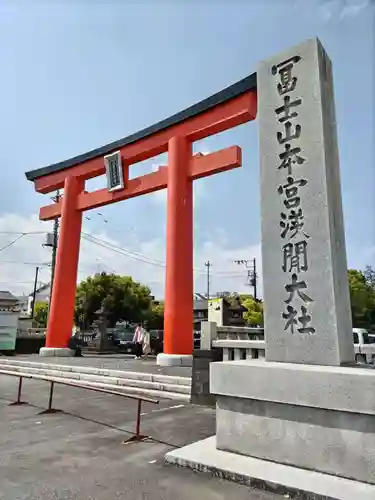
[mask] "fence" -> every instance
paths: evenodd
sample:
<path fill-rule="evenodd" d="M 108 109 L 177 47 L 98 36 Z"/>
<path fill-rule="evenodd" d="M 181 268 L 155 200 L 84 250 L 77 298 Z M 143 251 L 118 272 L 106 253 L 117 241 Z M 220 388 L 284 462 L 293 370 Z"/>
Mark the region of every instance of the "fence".
<path fill-rule="evenodd" d="M 225 326 L 218 326 L 212 322 L 203 322 L 201 333 L 201 349 L 205 349 L 209 350 L 213 347 L 223 349 L 223 360 L 263 359 L 265 358 L 264 328 L 259 328 Z"/>

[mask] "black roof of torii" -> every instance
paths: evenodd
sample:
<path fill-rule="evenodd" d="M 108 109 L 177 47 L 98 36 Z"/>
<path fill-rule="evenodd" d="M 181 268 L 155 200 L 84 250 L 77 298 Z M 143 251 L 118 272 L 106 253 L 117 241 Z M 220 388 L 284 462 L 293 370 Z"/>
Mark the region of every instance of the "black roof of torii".
<path fill-rule="evenodd" d="M 67 169 L 84 162 L 109 153 L 115 150 L 136 142 L 175 125 L 188 119 L 203 113 L 216 106 L 224 103 L 249 91 L 255 91 L 257 88 L 257 83 L 256 72 L 250 75 L 215 94 L 189 107 L 184 110 L 138 132 L 124 138 L 61 162 L 24 173 L 29 181 L 34 181 L 39 178 L 60 171 Z"/>

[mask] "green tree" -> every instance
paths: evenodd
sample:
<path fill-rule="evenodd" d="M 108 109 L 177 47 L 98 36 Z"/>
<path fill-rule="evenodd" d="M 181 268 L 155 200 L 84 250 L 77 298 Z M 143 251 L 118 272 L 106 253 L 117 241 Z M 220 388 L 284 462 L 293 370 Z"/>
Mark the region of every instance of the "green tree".
<path fill-rule="evenodd" d="M 372 287 L 375 291 L 375 271 L 372 267 L 372 266 L 367 265 L 363 273 L 366 280 L 366 283 Z"/>
<path fill-rule="evenodd" d="M 48 303 L 40 302 L 42 303 L 36 303 L 35 305 L 34 314 L 34 318 L 39 328 L 44 328 L 47 326 L 48 310 Z"/>
<path fill-rule="evenodd" d="M 248 310 L 244 314 L 244 318 L 247 326 L 256 326 L 258 325 L 263 326 L 264 322 L 263 315 L 263 305 L 262 301 L 258 300 L 256 301 L 252 295 L 247 294 L 243 294 L 239 295 L 235 293 L 229 293 L 224 296 L 227 301 L 233 306 L 237 305 L 239 303 Z"/>
<path fill-rule="evenodd" d="M 162 330 L 164 327 L 164 302 L 153 302 L 149 310 L 145 315 L 145 319 L 147 320 L 148 326 L 147 324 L 148 329 L 153 329 Z"/>
<path fill-rule="evenodd" d="M 364 272 L 352 269 L 348 270 L 349 289 L 350 291 L 351 307 L 353 327 L 375 329 L 375 290 L 374 273 L 369 265 Z"/>
<path fill-rule="evenodd" d="M 264 321 L 263 316 L 263 304 L 261 301 L 257 301 L 251 296 L 241 296 L 241 304 L 248 310 L 244 314 L 244 318 L 248 326 L 263 326 Z"/>
<path fill-rule="evenodd" d="M 117 321 L 138 322 L 144 318 L 150 308 L 151 303 L 150 290 L 148 287 L 136 282 L 130 276 L 120 276 L 113 273 L 109 274 L 104 272 L 88 278 L 80 283 L 77 288 L 75 314 L 75 323 L 82 329 L 88 328 L 96 318 L 95 312 L 101 308 L 107 313 L 108 323 L 108 327 L 114 327 Z"/>

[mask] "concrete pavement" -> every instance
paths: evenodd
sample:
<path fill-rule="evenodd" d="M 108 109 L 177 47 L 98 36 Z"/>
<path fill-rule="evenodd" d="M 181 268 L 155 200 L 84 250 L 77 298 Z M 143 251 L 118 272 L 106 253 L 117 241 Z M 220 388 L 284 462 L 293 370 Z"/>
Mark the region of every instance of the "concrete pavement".
<path fill-rule="evenodd" d="M 118 500 L 194 500 L 199 497 L 208 500 L 221 500 L 233 498 L 237 500 L 281 500 L 281 496 L 256 490 L 219 479 L 207 474 L 197 474 L 192 471 L 164 465 L 164 456 L 168 451 L 214 434 L 215 412 L 208 408 L 166 401 L 157 406 L 144 404 L 141 431 L 155 439 L 140 443 L 123 444 L 124 439 L 130 437 L 135 425 L 136 403 L 124 398 L 68 387 L 55 386 L 54 406 L 65 412 L 41 416 L 39 412 L 47 407 L 49 387 L 47 383 L 33 380 L 24 380 L 23 398 L 31 402 L 33 406 L 7 406 L 16 397 L 17 381 L 10 377 L 0 376 L 0 500 Z M 138 372 L 149 362 L 136 362 Z M 88 362 L 88 358 L 76 359 L 72 362 Z M 129 360 L 132 366 L 127 369 L 134 369 L 134 361 Z M 107 362 L 101 358 L 100 363 Z"/>

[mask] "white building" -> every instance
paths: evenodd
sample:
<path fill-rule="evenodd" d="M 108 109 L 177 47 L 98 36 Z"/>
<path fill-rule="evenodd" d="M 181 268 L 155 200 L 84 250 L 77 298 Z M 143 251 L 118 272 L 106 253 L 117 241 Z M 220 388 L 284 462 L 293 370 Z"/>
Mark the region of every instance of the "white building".
<path fill-rule="evenodd" d="M 35 299 L 35 303 L 49 303 L 50 298 L 51 288 L 50 283 L 48 283 L 43 285 L 36 290 Z M 27 314 L 31 315 L 32 310 L 33 298 L 33 293 L 34 292 L 30 293 L 28 297 Z"/>

